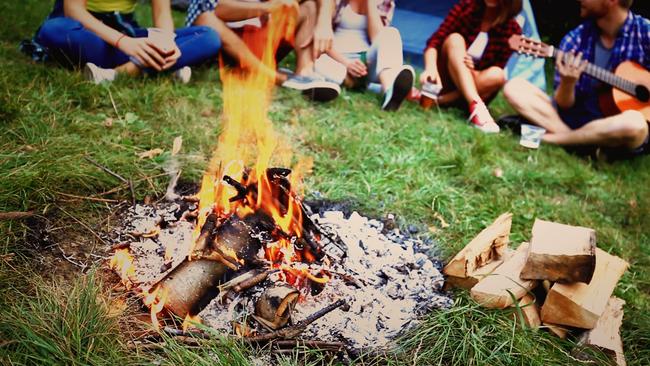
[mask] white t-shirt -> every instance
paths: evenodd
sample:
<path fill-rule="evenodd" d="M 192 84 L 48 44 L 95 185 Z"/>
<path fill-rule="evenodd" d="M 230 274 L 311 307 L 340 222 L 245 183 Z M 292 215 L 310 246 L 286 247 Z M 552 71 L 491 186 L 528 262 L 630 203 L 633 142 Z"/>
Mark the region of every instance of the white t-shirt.
<path fill-rule="evenodd" d="M 343 53 L 355 53 L 364 52 L 368 50 L 370 46 L 367 30 L 368 26 L 368 20 L 366 15 L 358 14 L 347 4 L 341 11 L 339 21 L 334 32 L 333 47 L 336 51 Z"/>
<path fill-rule="evenodd" d="M 489 39 L 487 32 L 480 32 L 472 43 L 467 50 L 467 54 L 473 58 L 474 62 L 478 62 L 481 58 L 487 47 Z"/>

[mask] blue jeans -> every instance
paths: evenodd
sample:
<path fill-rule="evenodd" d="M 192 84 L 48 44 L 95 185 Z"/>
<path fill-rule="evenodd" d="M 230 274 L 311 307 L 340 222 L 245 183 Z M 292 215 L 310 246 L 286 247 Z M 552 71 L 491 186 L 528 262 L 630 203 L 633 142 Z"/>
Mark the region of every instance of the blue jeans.
<path fill-rule="evenodd" d="M 84 28 L 81 23 L 73 19 L 65 17 L 55 17 L 46 20 L 39 30 L 36 36 L 36 41 L 47 48 L 51 57 L 57 61 L 67 66 L 80 67 L 89 62 L 93 63 L 102 68 L 114 68 L 130 61 L 129 56 L 105 41 L 94 33 Z M 209 27 L 201 26 L 193 26 L 175 30 L 176 36 L 176 43 L 181 52 L 181 56 L 169 71 L 173 71 L 186 66 L 197 65 L 212 60 L 216 60 L 221 45 L 221 41 L 217 33 Z M 134 23 L 133 31 L 136 37 L 147 37 L 147 29 L 137 27 L 137 23 Z M 154 71 L 152 68 L 145 71 Z"/>

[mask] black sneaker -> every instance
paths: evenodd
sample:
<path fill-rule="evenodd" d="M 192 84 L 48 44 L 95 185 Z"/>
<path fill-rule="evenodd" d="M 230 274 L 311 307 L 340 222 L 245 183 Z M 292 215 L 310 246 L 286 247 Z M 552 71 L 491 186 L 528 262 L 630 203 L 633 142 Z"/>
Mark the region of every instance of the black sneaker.
<path fill-rule="evenodd" d="M 333 82 L 308 76 L 295 75 L 295 74 L 288 77 L 288 79 L 281 85 L 284 87 L 300 91 L 308 98 L 315 101 L 324 102 L 330 101 L 337 98 L 341 90 L 339 85 Z"/>
<path fill-rule="evenodd" d="M 385 93 L 381 108 L 386 111 L 394 111 L 398 109 L 403 101 L 409 93 L 413 85 L 414 77 L 415 73 L 412 67 L 408 65 L 404 65 L 397 75 L 391 87 Z"/>
<path fill-rule="evenodd" d="M 519 115 L 506 115 L 498 118 L 496 122 L 501 129 L 508 129 L 512 131 L 516 135 L 521 135 L 521 124 L 528 124 L 535 125 L 529 121 L 525 118 Z"/>

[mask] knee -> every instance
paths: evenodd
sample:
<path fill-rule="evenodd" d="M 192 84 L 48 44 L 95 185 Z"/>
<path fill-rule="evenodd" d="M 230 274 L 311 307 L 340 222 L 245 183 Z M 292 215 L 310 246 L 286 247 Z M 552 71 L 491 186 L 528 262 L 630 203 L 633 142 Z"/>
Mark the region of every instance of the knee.
<path fill-rule="evenodd" d="M 206 26 L 195 26 L 195 34 L 197 38 L 201 39 L 202 43 L 202 50 L 208 55 L 212 56 L 217 55 L 222 46 L 222 42 L 220 37 L 218 33 L 210 27 Z"/>
<path fill-rule="evenodd" d="M 37 37 L 40 43 L 49 48 L 59 48 L 63 47 L 70 32 L 77 29 L 81 29 L 82 25 L 78 21 L 64 17 L 59 17 L 57 18 L 50 19 L 44 22 L 38 32 Z"/>
<path fill-rule="evenodd" d="M 458 33 L 452 33 L 447 37 L 443 43 L 442 49 L 447 52 L 451 50 L 451 49 L 455 49 L 460 48 L 465 49 L 466 47 L 465 41 L 462 35 Z"/>
<path fill-rule="evenodd" d="M 616 128 L 618 137 L 623 139 L 636 141 L 648 134 L 648 125 L 642 113 L 634 110 L 630 110 L 622 113 Z"/>
<path fill-rule="evenodd" d="M 310 0 L 309 1 L 305 1 L 300 4 L 299 11 L 299 17 L 303 19 L 316 19 L 317 15 L 317 6 L 316 1 Z"/>
<path fill-rule="evenodd" d="M 503 93 L 506 100 L 513 106 L 517 104 L 523 94 L 525 94 L 528 86 L 526 80 L 521 78 L 515 78 L 505 83 L 503 89 Z"/>
<path fill-rule="evenodd" d="M 499 67 L 494 66 L 485 70 L 485 81 L 488 87 L 498 89 L 504 86 L 506 82 L 505 73 L 503 69 Z"/>

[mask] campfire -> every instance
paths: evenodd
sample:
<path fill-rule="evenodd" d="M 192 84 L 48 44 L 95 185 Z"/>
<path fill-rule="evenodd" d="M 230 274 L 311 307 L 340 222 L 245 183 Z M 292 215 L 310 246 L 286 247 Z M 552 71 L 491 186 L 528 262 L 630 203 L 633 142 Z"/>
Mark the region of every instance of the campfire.
<path fill-rule="evenodd" d="M 361 349 L 384 346 L 397 335 L 416 323 L 417 318 L 433 308 L 451 306 L 451 300 L 440 292 L 443 284 L 440 268 L 424 253 L 430 248 L 420 240 L 401 234 L 392 221 L 385 222 L 364 217 L 355 212 L 344 212 L 322 204 L 310 205 L 303 202 L 302 176 L 310 171 L 311 161 L 302 159 L 291 169 L 274 167 L 275 162 L 288 166 L 292 160 L 289 143 L 275 133 L 267 116 L 274 81 L 272 77 L 249 70 L 231 70 L 224 67 L 221 72 L 223 84 L 223 127 L 216 150 L 197 192 L 183 196 L 174 191 L 178 174 L 173 180 L 165 200 L 154 205 L 135 205 L 125 214 L 121 229 L 114 233 L 114 253 L 109 264 L 127 288 L 137 294 L 149 310 L 152 324 L 173 334 L 184 334 L 199 323 L 226 334 L 257 342 L 267 342 L 295 346 L 296 339 L 324 350 Z M 296 14 L 278 12 L 271 15 L 266 33 L 245 34 L 260 46 L 263 61 L 275 70 L 273 56 L 280 40 L 290 38 Z M 182 323 L 182 330 L 172 328 Z"/>

